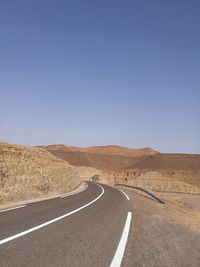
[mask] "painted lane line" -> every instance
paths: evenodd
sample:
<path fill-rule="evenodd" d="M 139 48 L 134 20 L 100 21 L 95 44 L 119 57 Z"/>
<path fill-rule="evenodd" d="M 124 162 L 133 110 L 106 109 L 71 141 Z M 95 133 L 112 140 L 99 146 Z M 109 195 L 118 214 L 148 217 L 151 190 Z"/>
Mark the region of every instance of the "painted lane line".
<path fill-rule="evenodd" d="M 128 196 L 123 190 L 119 189 L 119 191 L 120 191 L 124 194 L 127 199 L 127 200 L 131 200 L 130 199 Z"/>
<path fill-rule="evenodd" d="M 42 228 L 53 223 L 65 218 L 85 208 L 89 206 L 95 202 L 99 199 L 100 199 L 103 194 L 104 194 L 104 190 L 102 186 L 101 186 L 97 184 L 100 188 L 101 187 L 102 191 L 100 195 L 90 202 L 68 213 L 51 220 L 41 224 L 29 229 L 22 232 L 9 237 L 2 240 L 0 240 L 0 245 L 1 245 L 17 238 L 25 235 Z"/>
<path fill-rule="evenodd" d="M 120 240 L 116 251 L 113 259 L 111 263 L 110 267 L 120 267 L 121 265 L 121 264 L 125 250 L 128 238 L 130 227 L 132 216 L 132 212 L 128 212 L 127 218 L 125 224 L 123 232 Z"/>
<path fill-rule="evenodd" d="M 23 205 L 19 206 L 11 208 L 0 210 L 0 212 L 4 212 L 17 209 L 21 208 L 26 207 L 26 205 Z"/>
<path fill-rule="evenodd" d="M 70 196 L 80 193 L 86 190 L 86 188 L 83 188 L 83 189 L 77 192 L 64 194 L 65 195 L 60 196 L 60 198 L 64 198 Z"/>

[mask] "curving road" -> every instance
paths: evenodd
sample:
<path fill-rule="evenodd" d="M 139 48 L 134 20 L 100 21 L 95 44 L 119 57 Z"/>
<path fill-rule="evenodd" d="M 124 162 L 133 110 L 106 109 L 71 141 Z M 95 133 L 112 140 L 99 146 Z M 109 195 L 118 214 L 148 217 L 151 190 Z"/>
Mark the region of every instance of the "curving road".
<path fill-rule="evenodd" d="M 123 263 L 123 257 L 128 237 L 132 214 L 128 196 L 123 191 L 104 185 L 97 184 L 93 182 L 87 182 L 88 187 L 83 191 L 75 194 L 34 203 L 29 204 L 13 209 L 0 211 L 0 266 L 72 266 L 83 267 L 81 266 L 118 267 Z"/>

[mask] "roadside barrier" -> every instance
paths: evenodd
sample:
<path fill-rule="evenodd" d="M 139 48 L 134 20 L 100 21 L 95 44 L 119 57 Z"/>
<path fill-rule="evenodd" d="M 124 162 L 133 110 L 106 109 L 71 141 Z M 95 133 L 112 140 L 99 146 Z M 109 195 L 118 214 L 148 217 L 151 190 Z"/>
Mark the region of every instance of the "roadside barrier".
<path fill-rule="evenodd" d="M 147 190 L 139 187 L 123 184 L 115 184 L 115 186 L 123 186 L 131 188 L 138 190 L 139 190 L 146 193 L 159 202 L 159 203 L 164 204 L 165 204 L 165 202 L 156 196 L 151 192 L 150 192 Z"/>

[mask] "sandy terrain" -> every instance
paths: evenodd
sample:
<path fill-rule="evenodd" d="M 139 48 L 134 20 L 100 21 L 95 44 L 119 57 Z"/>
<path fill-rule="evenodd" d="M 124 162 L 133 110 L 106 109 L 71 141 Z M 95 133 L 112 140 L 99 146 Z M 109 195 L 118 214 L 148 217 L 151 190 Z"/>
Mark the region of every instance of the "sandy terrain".
<path fill-rule="evenodd" d="M 178 224 L 180 224 L 189 229 L 196 232 L 196 233 L 200 234 L 200 195 L 184 194 L 180 194 L 174 193 L 176 194 L 170 193 L 159 193 L 161 194 L 157 194 L 163 199 L 164 199 L 167 205 L 172 212 L 175 220 Z"/>
<path fill-rule="evenodd" d="M 129 190 L 122 188 L 131 198 L 133 210 L 133 219 L 130 236 L 125 259 L 123 266 L 127 266 L 129 264 L 132 266 L 159 266 L 177 266 L 184 267 L 189 266 L 198 267 L 200 260 L 200 196 L 177 194 L 175 195 L 163 194 L 159 196 L 166 201 L 165 205 L 157 203 L 156 201 L 150 200 L 148 196 L 132 190 Z"/>

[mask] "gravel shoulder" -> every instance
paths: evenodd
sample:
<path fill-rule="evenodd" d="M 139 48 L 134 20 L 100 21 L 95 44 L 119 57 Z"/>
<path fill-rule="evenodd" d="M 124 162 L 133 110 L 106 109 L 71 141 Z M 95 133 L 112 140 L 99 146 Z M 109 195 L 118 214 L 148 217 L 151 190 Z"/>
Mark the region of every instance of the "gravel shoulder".
<path fill-rule="evenodd" d="M 123 266 L 159 266 L 192 266 L 196 267 L 199 266 L 200 258 L 200 195 L 170 194 L 158 194 L 166 203 L 165 205 L 159 203 L 151 199 L 146 195 L 140 192 L 137 192 L 131 189 L 125 189 L 123 186 L 123 191 L 127 193 L 131 199 L 133 210 L 133 218 L 131 230 L 125 256 L 124 259 Z"/>

